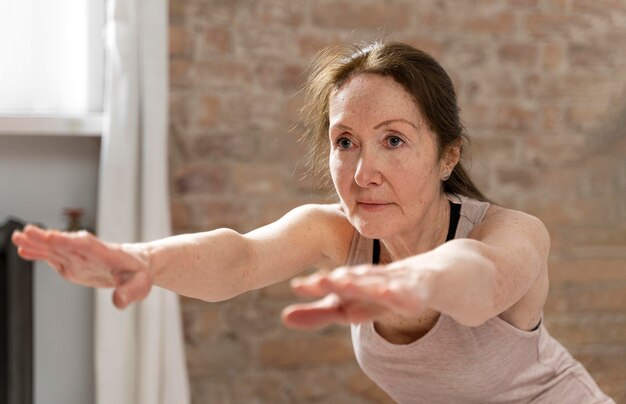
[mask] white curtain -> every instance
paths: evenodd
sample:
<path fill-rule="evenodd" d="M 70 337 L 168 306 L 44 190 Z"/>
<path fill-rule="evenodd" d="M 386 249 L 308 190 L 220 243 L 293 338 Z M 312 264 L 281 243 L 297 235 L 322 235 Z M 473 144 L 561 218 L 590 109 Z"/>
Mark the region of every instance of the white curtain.
<path fill-rule="evenodd" d="M 167 0 L 108 0 L 106 38 L 107 61 L 105 95 L 105 120 L 101 151 L 97 226 L 99 237 L 115 242 L 147 241 L 171 235 L 168 205 L 167 168 L 168 42 Z M 178 299 L 177 295 L 154 286 L 148 298 L 121 311 L 112 306 L 111 290 L 97 290 L 95 305 L 96 404 L 185 404 L 190 401 Z"/>

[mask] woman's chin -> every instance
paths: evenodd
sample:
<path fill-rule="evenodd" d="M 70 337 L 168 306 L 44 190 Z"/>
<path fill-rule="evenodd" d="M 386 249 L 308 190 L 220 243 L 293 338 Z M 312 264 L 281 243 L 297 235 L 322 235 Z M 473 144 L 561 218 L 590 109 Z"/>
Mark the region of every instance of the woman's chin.
<path fill-rule="evenodd" d="M 384 225 L 379 224 L 368 221 L 357 220 L 353 225 L 360 235 L 367 238 L 372 239 L 382 239 L 387 238 L 393 235 L 394 233 Z"/>

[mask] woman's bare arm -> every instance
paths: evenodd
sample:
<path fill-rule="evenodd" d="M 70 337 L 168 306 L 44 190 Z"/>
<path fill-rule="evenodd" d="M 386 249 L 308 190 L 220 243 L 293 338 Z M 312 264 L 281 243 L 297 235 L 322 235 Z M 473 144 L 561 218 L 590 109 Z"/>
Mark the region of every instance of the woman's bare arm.
<path fill-rule="evenodd" d="M 224 300 L 253 289 L 257 289 L 289 278 L 308 267 L 326 259 L 338 262 L 345 259 L 352 235 L 352 228 L 339 209 L 333 205 L 305 205 L 291 211 L 277 221 L 243 235 L 229 229 L 220 229 L 209 232 L 177 236 L 145 244 L 143 249 L 146 253 L 155 277 L 155 284 L 188 296 L 210 301 Z"/>
<path fill-rule="evenodd" d="M 488 319 L 501 314 L 515 306 L 530 290 L 539 278 L 547 273 L 547 264 L 550 245 L 550 239 L 546 228 L 540 220 L 525 213 L 497 208 L 471 232 L 468 239 L 452 240 L 433 252 L 433 261 L 442 260 L 443 267 L 432 279 L 431 294 L 428 305 L 434 309 L 448 314 L 463 324 L 473 326 L 481 324 Z M 527 308 L 537 312 L 522 317 L 535 317 L 531 322 L 534 327 L 540 316 L 543 302 L 532 304 Z"/>
<path fill-rule="evenodd" d="M 27 226 L 23 232 L 16 232 L 12 237 L 22 258 L 46 260 L 67 280 L 87 287 L 115 287 L 113 298 L 116 306 L 122 308 L 135 301 L 143 299 L 149 292 L 151 285 L 155 284 L 185 295 L 209 301 L 223 300 L 244 292 L 285 279 L 325 258 L 337 261 L 345 258 L 351 237 L 351 227 L 339 209 L 333 205 L 306 205 L 295 209 L 277 221 L 244 235 L 228 229 L 220 229 L 203 233 L 175 236 L 151 242 L 127 244 L 107 243 L 86 232 L 68 233 Z"/>
<path fill-rule="evenodd" d="M 537 219 L 524 213 L 492 207 L 482 223 L 475 228 L 467 239 L 452 240 L 430 251 L 382 266 L 368 265 L 340 268 L 329 274 L 318 274 L 304 279 L 294 280 L 294 290 L 302 295 L 318 297 L 330 294 L 340 297 L 326 300 L 327 305 L 320 302 L 293 306 L 284 311 L 284 319 L 288 326 L 307 328 L 323 326 L 333 322 L 347 323 L 375 318 L 383 312 L 382 308 L 394 311 L 409 318 L 418 316 L 428 309 L 442 312 L 454 318 L 461 324 L 475 326 L 514 307 L 547 270 L 547 260 L 549 249 L 549 237 L 544 225 Z M 543 302 L 530 308 L 539 314 Z"/>

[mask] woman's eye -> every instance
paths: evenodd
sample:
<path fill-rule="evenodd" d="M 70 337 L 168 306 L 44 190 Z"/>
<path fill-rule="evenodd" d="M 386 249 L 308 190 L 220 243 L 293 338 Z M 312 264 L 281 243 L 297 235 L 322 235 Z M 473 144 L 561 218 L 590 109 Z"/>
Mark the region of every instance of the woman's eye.
<path fill-rule="evenodd" d="M 389 147 L 394 148 L 396 148 L 402 145 L 404 142 L 400 137 L 396 136 L 389 136 L 387 139 L 387 143 Z"/>
<path fill-rule="evenodd" d="M 352 143 L 350 139 L 343 137 L 344 138 L 339 138 L 336 142 L 337 146 L 341 149 L 347 149 L 351 147 L 352 145 Z"/>

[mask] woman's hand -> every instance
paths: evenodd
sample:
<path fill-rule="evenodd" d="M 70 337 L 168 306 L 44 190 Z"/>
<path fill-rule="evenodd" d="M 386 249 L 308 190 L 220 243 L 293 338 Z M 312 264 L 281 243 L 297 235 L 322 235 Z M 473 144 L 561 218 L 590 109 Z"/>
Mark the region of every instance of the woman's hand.
<path fill-rule="evenodd" d="M 352 267 L 341 267 L 331 272 L 318 272 L 310 276 L 292 280 L 291 286 L 295 293 L 301 296 L 323 298 L 314 302 L 291 305 L 283 310 L 282 317 L 285 325 L 292 328 L 307 329 L 321 328 L 335 323 L 340 324 L 358 323 L 375 319 L 388 311 L 392 311 L 408 318 L 417 317 L 424 313 L 426 308 L 425 303 L 427 296 L 425 284 L 427 273 L 415 269 L 413 261 L 418 257 L 414 257 L 387 265 L 363 265 Z"/>
<path fill-rule="evenodd" d="M 147 255 L 138 244 L 122 244 L 106 243 L 86 231 L 68 233 L 54 230 L 44 230 L 32 225 L 28 225 L 21 231 L 16 231 L 12 236 L 12 241 L 18 248 L 18 254 L 23 258 L 29 260 L 45 260 L 66 280 L 83 286 L 103 288 L 115 288 L 113 295 L 113 302 L 115 306 L 121 309 L 133 302 L 141 300 L 148 295 L 154 280 L 149 268 Z"/>

